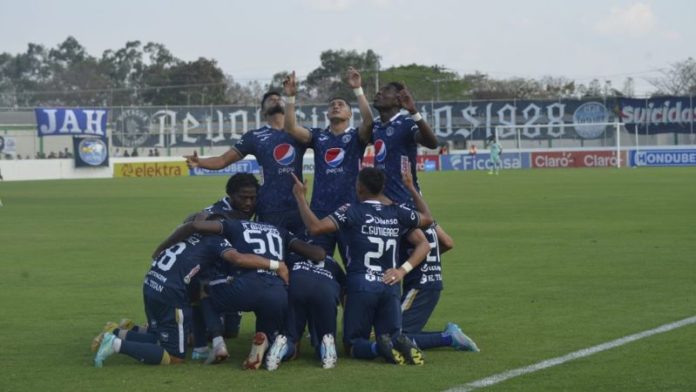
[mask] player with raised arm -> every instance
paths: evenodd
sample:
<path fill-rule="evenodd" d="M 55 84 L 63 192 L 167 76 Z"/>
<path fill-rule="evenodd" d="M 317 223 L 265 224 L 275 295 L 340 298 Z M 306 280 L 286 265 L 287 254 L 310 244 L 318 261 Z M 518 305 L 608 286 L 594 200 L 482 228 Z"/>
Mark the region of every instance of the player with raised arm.
<path fill-rule="evenodd" d="M 304 232 L 304 228 L 297 212 L 296 202 L 292 197 L 292 181 L 287 174 L 292 173 L 301 178 L 303 157 L 307 146 L 297 141 L 283 130 L 285 109 L 282 97 L 276 92 L 268 92 L 262 97 L 261 104 L 263 114 L 268 123 L 261 128 L 246 132 L 237 143 L 221 156 L 205 158 L 198 157 L 196 153 L 185 157 L 189 166 L 218 170 L 242 159 L 247 155 L 254 155 L 263 171 L 263 184 L 259 192 L 257 217 L 258 221 L 270 223 L 300 235 Z"/>
<path fill-rule="evenodd" d="M 372 359 L 381 355 L 389 362 L 399 364 L 406 363 L 423 364 L 422 354 L 415 344 L 401 333 L 401 313 L 399 305 L 400 283 L 406 274 L 419 265 L 428 253 L 429 246 L 421 230 L 412 230 L 418 227 L 428 227 L 432 222 L 428 207 L 412 186 L 408 188 L 413 195 L 418 211 L 402 205 L 394 205 L 384 194 L 385 176 L 379 169 L 365 168 L 359 172 L 356 188 L 358 203 L 344 205 L 330 215 L 320 220 L 310 209 L 305 198 L 306 186 L 296 178 L 293 190 L 302 219 L 312 236 L 343 230 L 348 243 L 347 260 L 347 295 L 344 313 L 344 343 L 349 353 L 355 358 Z M 398 239 L 405 236 L 414 247 L 414 251 L 403 264 L 397 265 Z M 374 326 L 377 342 L 370 342 L 370 332 Z"/>
<path fill-rule="evenodd" d="M 349 126 L 353 111 L 346 98 L 333 97 L 329 102 L 328 114 L 329 126 L 325 128 L 306 128 L 297 124 L 295 109 L 296 81 L 294 72 L 287 76 L 284 82 L 284 90 L 287 102 L 284 129 L 299 142 L 305 144 L 314 150 L 314 182 L 310 208 L 320 218 L 327 216 L 344 204 L 355 201 L 355 184 L 366 146 L 371 140 L 373 119 L 369 104 L 363 92 L 360 72 L 351 67 L 347 70 L 347 81 L 355 93 L 362 118 L 362 122 L 358 129 Z M 313 238 L 313 243 L 325 248 L 329 255 L 333 255 L 337 241 L 341 256 L 345 258 L 345 247 L 342 239 L 334 233 Z"/>
<path fill-rule="evenodd" d="M 274 266 L 273 261 L 251 253 L 243 254 L 234 249 L 226 239 L 218 235 L 202 236 L 198 234 L 192 234 L 166 246 L 160 246 L 153 256 L 152 265 L 145 277 L 143 289 L 145 307 L 148 323 L 147 333 L 116 329 L 101 336 L 101 340 L 94 362 L 96 367 L 102 367 L 104 360 L 115 353 L 125 354 L 147 364 L 176 364 L 184 361 L 186 342 L 190 329 L 191 310 L 189 304 L 189 285 L 196 279 L 198 274 L 211 267 L 216 261 L 233 264 L 242 268 L 268 269 Z M 287 268 L 283 272 L 287 278 Z"/>

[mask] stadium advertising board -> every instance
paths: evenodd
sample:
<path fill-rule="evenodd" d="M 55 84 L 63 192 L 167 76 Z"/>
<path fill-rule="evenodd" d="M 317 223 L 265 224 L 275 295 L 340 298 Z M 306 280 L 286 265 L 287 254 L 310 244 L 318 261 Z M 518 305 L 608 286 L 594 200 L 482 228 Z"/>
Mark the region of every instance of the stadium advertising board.
<path fill-rule="evenodd" d="M 416 167 L 418 171 L 436 171 L 440 170 L 440 157 L 437 155 L 418 155 L 417 158 Z"/>
<path fill-rule="evenodd" d="M 158 177 L 181 176 L 189 176 L 189 169 L 185 162 L 176 162 L 146 162 L 124 163 L 114 163 L 114 177 Z"/>
<path fill-rule="evenodd" d="M 602 98 L 546 100 L 507 100 L 487 101 L 419 102 L 417 107 L 441 141 L 454 140 L 484 140 L 498 130 L 498 136 L 502 139 L 515 139 L 519 131 L 519 138 L 536 140 L 557 139 L 594 139 L 602 137 L 613 126 L 597 125 L 616 121 L 618 113 L 626 126 L 638 125 L 641 133 L 693 132 L 696 110 L 690 98 L 673 96 L 646 99 Z M 117 147 L 157 147 L 228 146 L 234 144 L 248 130 L 258 128 L 265 124 L 258 107 L 250 106 L 212 106 L 208 107 L 135 107 L 113 109 L 113 144 Z M 327 105 L 297 105 L 298 124 L 308 127 L 328 127 Z M 350 121 L 352 127 L 362 122 L 357 106 Z M 54 129 L 63 129 L 62 124 L 57 120 Z"/>
<path fill-rule="evenodd" d="M 617 156 L 615 151 L 557 151 L 555 152 L 535 152 L 531 153 L 531 162 L 532 168 L 582 168 L 605 167 L 617 167 Z M 626 153 L 621 151 L 620 156 L 622 166 L 626 163 Z"/>
<path fill-rule="evenodd" d="M 105 137 L 106 135 L 108 113 L 108 109 L 57 109 L 35 108 L 35 113 L 38 137 L 46 136 L 87 135 Z"/>
<path fill-rule="evenodd" d="M 245 173 L 260 174 L 260 168 L 256 160 L 245 160 L 247 159 L 230 164 L 229 166 L 228 166 L 220 170 L 212 170 L 200 168 L 195 168 L 189 169 L 189 176 L 230 176 L 237 173 Z"/>
<path fill-rule="evenodd" d="M 489 170 L 493 167 L 490 158 L 490 154 L 486 153 L 472 155 L 470 154 L 457 154 L 441 155 L 440 169 L 444 171 L 455 170 Z M 503 153 L 501 156 L 501 162 L 503 169 L 515 169 L 530 168 L 529 153 Z"/>
<path fill-rule="evenodd" d="M 630 151 L 630 162 L 631 166 L 653 166 L 668 167 L 691 166 L 696 166 L 696 149 L 661 149 L 657 150 L 634 150 Z"/>
<path fill-rule="evenodd" d="M 627 125 L 635 125 L 630 127 L 630 131 L 633 132 L 636 126 L 639 133 L 643 134 L 660 133 L 666 132 L 689 133 L 694 132 L 694 120 L 696 116 L 696 109 L 691 97 L 682 97 L 668 96 L 666 97 L 656 97 L 648 99 L 621 99 L 621 115 L 623 122 Z"/>

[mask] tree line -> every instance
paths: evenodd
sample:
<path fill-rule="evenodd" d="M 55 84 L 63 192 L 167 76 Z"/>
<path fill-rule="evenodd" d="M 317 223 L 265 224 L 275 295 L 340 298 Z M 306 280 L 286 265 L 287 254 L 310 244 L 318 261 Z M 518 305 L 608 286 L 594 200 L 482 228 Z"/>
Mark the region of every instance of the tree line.
<path fill-rule="evenodd" d="M 280 90 L 284 78 L 290 70 L 278 70 L 266 84 L 256 81 L 241 83 L 223 72 L 215 60 L 201 57 L 193 61 L 185 61 L 178 58 L 161 43 L 128 41 L 122 49 L 104 51 L 100 57 L 91 56 L 75 38 L 70 36 L 52 49 L 40 44 L 29 43 L 26 52 L 17 54 L 0 53 L 0 107 L 62 106 L 191 105 L 255 104 L 260 96 L 270 89 Z M 328 50 L 320 53 L 320 65 L 309 73 L 299 87 L 298 95 L 307 102 L 323 102 L 332 97 L 341 96 L 351 97 L 352 93 L 343 81 L 343 75 L 348 66 L 354 66 L 362 72 L 366 95 L 372 96 L 379 84 L 388 81 L 402 81 L 421 100 L 516 99 L 537 99 L 580 98 L 592 96 L 633 96 L 633 79 L 628 77 L 620 88 L 596 79 L 584 84 L 562 76 L 549 76 L 538 79 L 516 77 L 499 80 L 481 72 L 462 75 L 443 66 L 415 64 L 401 65 L 382 69 L 380 65 L 381 56 L 372 50 L 361 52 L 353 50 Z M 654 95 L 683 95 L 696 94 L 696 62 L 692 57 L 660 70 L 660 76 L 648 81 L 655 87 Z"/>

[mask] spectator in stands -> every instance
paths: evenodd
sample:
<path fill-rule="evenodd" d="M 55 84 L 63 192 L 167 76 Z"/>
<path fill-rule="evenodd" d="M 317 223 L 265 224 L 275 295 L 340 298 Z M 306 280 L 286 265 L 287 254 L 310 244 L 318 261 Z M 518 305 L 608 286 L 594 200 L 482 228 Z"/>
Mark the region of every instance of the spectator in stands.
<path fill-rule="evenodd" d="M 113 154 L 113 157 L 120 157 L 121 155 L 120 149 L 118 148 L 116 148 Z"/>
<path fill-rule="evenodd" d="M 442 144 L 439 149 L 439 155 L 444 155 L 448 154 L 448 148 L 447 144 Z"/>
<path fill-rule="evenodd" d="M 148 153 L 148 157 L 153 157 L 154 155 L 154 153 L 152 149 L 149 149 Z"/>
<path fill-rule="evenodd" d="M 58 154 L 58 158 L 61 159 L 68 158 L 65 155 L 63 151 L 59 151 Z"/>
<path fill-rule="evenodd" d="M 58 157 L 55 152 L 51 151 L 47 157 L 49 159 L 56 159 Z"/>
<path fill-rule="evenodd" d="M 73 158 L 73 154 L 69 151 L 68 147 L 65 147 L 64 152 L 65 159 L 66 158 Z"/>
<path fill-rule="evenodd" d="M 133 157 L 138 157 L 139 155 L 137 148 L 133 148 L 133 150 L 130 156 Z"/>
<path fill-rule="evenodd" d="M 128 151 L 129 150 L 124 150 L 123 158 L 124 157 L 130 157 L 130 155 Z"/>
<path fill-rule="evenodd" d="M 159 157 L 160 155 L 159 151 L 160 150 L 156 149 L 154 151 L 154 156 Z"/>
<path fill-rule="evenodd" d="M 469 149 L 468 150 L 470 155 L 475 156 L 477 153 L 477 149 L 476 145 L 472 143 L 469 147 Z"/>

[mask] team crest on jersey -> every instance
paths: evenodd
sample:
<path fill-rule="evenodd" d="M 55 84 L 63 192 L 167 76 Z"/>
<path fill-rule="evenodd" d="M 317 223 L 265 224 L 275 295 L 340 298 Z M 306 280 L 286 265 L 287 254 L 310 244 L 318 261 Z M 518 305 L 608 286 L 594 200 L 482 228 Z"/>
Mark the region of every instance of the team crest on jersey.
<path fill-rule="evenodd" d="M 387 153 L 386 143 L 381 139 L 377 139 L 374 144 L 375 154 L 375 158 L 377 162 L 382 162 L 385 160 Z"/>
<path fill-rule="evenodd" d="M 349 143 L 351 141 L 352 135 L 348 134 L 347 134 L 342 137 L 342 142 L 345 144 Z"/>
<path fill-rule="evenodd" d="M 292 145 L 285 143 L 277 145 L 274 149 L 273 154 L 275 161 L 282 165 L 287 166 L 293 163 L 295 159 L 295 149 Z"/>
<path fill-rule="evenodd" d="M 386 130 L 387 137 L 388 136 L 392 136 L 394 133 L 394 128 L 391 126 L 389 126 Z"/>
<path fill-rule="evenodd" d="M 345 151 L 341 148 L 335 147 L 337 148 L 331 148 L 326 151 L 324 155 L 324 159 L 327 165 L 331 167 L 331 168 L 335 168 L 341 165 L 344 159 L 345 155 Z"/>

